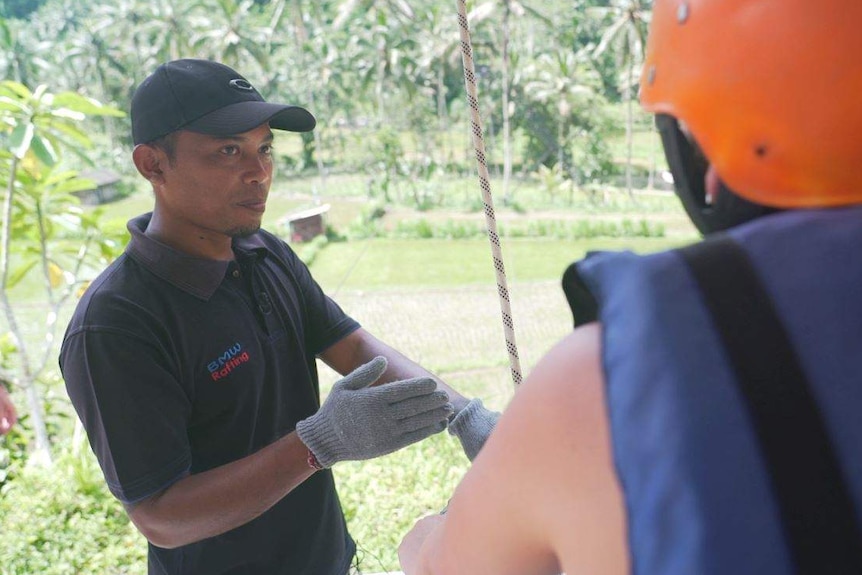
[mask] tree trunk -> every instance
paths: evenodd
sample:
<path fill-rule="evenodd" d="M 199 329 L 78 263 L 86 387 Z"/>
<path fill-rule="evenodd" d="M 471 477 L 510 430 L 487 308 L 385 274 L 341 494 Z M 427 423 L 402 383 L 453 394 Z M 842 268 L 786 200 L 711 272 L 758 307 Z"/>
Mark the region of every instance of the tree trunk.
<path fill-rule="evenodd" d="M 509 0 L 504 3 L 504 12 L 502 28 L 502 103 L 503 111 L 502 118 L 503 124 L 502 128 L 503 134 L 503 190 L 504 204 L 509 205 L 513 200 L 510 189 L 510 182 L 512 170 L 512 160 L 509 97 L 509 68 L 510 64 L 509 47 L 510 38 L 509 21 L 511 12 Z"/>
<path fill-rule="evenodd" d="M 308 38 L 308 33 L 304 23 L 305 21 L 305 10 L 302 2 L 298 2 L 294 16 L 294 26 L 297 52 L 302 70 L 307 68 L 304 46 Z M 315 204 L 319 204 L 321 195 L 326 193 L 326 170 L 320 153 L 314 153 L 314 158 L 320 180 L 320 190 L 315 186 L 312 192 L 313 200 Z M 314 145 L 314 151 L 318 152 L 323 149 L 320 130 L 313 130 L 312 134 Z M 307 98 L 309 107 L 314 111 L 315 107 L 314 89 L 309 84 L 307 92 Z M 284 1 L 277 7 L 280 11 L 284 9 Z M 273 22 L 278 21 L 274 18 Z"/>
<path fill-rule="evenodd" d="M 441 132 L 446 133 L 448 129 L 448 117 L 446 103 L 445 68 L 444 60 L 443 62 L 442 58 L 437 68 L 436 80 L 437 102 L 438 125 Z"/>
<path fill-rule="evenodd" d="M 378 114 L 378 127 L 384 125 L 386 118 L 384 92 L 385 77 L 387 62 L 387 50 L 385 37 L 381 37 L 378 41 L 377 50 L 377 61 L 376 84 L 375 90 L 376 94 Z"/>
<path fill-rule="evenodd" d="M 17 354 L 20 360 L 21 379 L 20 384 L 24 389 L 28 398 L 29 409 L 36 440 L 34 454 L 37 461 L 51 462 L 50 443 L 45 421 L 41 398 L 36 387 L 35 375 L 32 370 L 26 343 L 9 300 L 7 290 L 10 261 L 9 257 L 11 240 L 11 223 L 15 177 L 18 165 L 18 158 L 13 156 L 9 174 L 9 180 L 3 206 L 2 222 L 3 226 L 0 242 L 0 304 L 6 317 L 9 329 L 17 341 Z"/>
<path fill-rule="evenodd" d="M 630 84 L 626 86 L 625 95 L 627 106 L 626 135 L 627 150 L 626 167 L 626 187 L 629 198 L 633 200 L 632 171 L 633 143 L 633 121 L 632 98 L 631 94 L 632 92 Z"/>

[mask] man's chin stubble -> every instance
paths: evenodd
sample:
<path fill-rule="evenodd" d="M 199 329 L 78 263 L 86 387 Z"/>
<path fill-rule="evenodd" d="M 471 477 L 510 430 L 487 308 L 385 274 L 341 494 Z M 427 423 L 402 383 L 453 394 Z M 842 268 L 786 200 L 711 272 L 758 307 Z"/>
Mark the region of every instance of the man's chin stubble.
<path fill-rule="evenodd" d="M 246 238 L 257 233 L 260 229 L 262 225 L 259 224 L 255 226 L 244 227 L 240 227 L 229 231 L 227 235 L 234 239 L 239 239 Z"/>

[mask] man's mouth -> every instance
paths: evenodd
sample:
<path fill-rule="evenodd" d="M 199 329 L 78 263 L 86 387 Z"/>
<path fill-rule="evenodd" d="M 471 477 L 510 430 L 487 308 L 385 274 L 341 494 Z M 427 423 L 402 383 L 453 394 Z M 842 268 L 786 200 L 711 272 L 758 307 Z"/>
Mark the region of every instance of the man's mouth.
<path fill-rule="evenodd" d="M 266 205 L 266 199 L 261 199 L 257 200 L 250 200 L 242 202 L 238 204 L 241 207 L 255 212 L 262 213 L 265 211 Z"/>

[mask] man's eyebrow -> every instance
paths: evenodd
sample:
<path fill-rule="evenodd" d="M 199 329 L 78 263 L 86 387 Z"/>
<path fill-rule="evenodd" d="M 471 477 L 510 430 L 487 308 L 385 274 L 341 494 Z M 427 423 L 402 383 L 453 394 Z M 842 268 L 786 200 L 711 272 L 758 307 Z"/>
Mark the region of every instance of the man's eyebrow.
<path fill-rule="evenodd" d="M 212 136 L 213 140 L 223 142 L 245 142 L 250 141 L 250 137 L 239 135 L 228 135 L 224 136 Z M 274 135 L 271 131 L 268 135 L 263 138 L 262 143 L 271 143 L 274 139 Z"/>

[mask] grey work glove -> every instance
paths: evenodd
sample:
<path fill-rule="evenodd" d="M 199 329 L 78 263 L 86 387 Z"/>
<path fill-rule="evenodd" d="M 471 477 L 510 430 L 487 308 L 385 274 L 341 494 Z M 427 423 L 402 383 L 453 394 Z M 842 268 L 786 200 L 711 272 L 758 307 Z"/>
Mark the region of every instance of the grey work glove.
<path fill-rule="evenodd" d="M 312 452 L 320 465 L 327 468 L 340 461 L 369 459 L 390 453 L 446 429 L 448 417 L 454 412 L 445 392 L 436 390 L 436 382 L 428 377 L 419 377 L 370 387 L 386 370 L 387 360 L 379 355 L 336 382 L 325 402 L 314 415 L 297 423 L 296 430 L 300 439 Z"/>
<path fill-rule="evenodd" d="M 456 415 L 449 424 L 448 429 L 450 434 L 456 436 L 459 440 L 465 453 L 469 460 L 473 461 L 493 430 L 500 416 L 499 412 L 491 411 L 484 407 L 480 399 L 474 398 L 460 411 Z"/>

